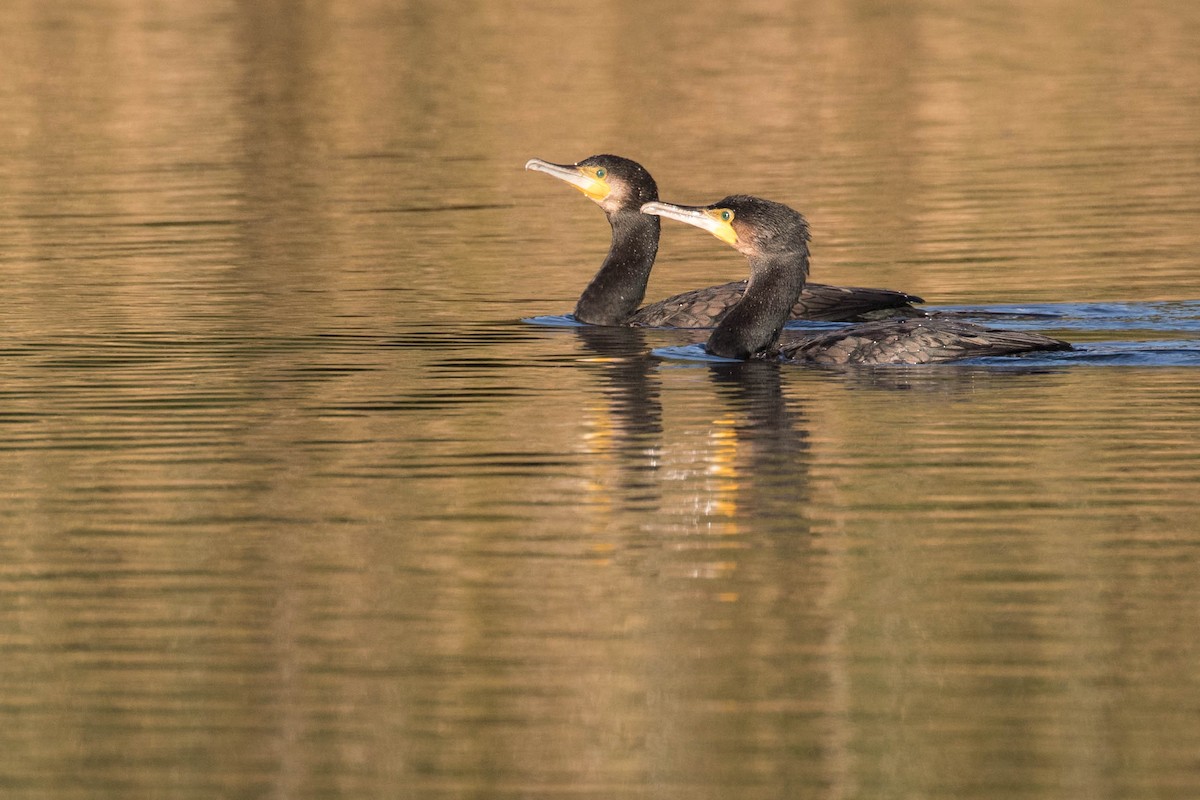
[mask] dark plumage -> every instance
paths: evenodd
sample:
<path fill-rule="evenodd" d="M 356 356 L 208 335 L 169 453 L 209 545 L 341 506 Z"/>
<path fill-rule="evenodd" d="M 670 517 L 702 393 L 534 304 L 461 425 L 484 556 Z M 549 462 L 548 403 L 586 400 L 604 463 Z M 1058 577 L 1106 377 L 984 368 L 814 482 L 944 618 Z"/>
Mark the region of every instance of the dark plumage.
<path fill-rule="evenodd" d="M 923 298 L 892 290 L 857 287 L 840 287 L 807 282 L 798 300 L 792 309 L 789 318 L 816 321 L 857 321 L 879 317 L 918 316 L 922 313 L 911 304 L 924 302 Z M 743 280 L 684 292 L 667 299 L 643 306 L 625 324 L 654 327 L 701 328 L 714 327 L 743 295 L 748 281 Z"/>
<path fill-rule="evenodd" d="M 1070 350 L 1070 343 L 1035 333 L 991 328 L 971 323 L 944 319 L 905 319 L 863 323 L 786 342 L 779 347 L 779 355 L 786 360 L 821 365 L 870 364 L 924 364 L 987 356 L 1001 356 L 1038 351 Z"/>
<path fill-rule="evenodd" d="M 730 196 L 709 206 L 693 207 L 654 202 L 643 205 L 643 213 L 665 216 L 702 228 L 739 250 L 748 259 L 751 276 L 744 297 L 719 323 L 706 344 L 707 352 L 724 357 L 745 358 L 778 354 L 784 360 L 821 365 L 872 364 L 922 364 L 985 356 L 1011 355 L 1025 352 L 1070 349 L 1071 344 L 1034 333 L 994 329 L 959 321 L 935 319 L 880 320 L 812 334 L 785 343 L 773 350 L 792 303 L 802 290 L 808 269 L 808 225 L 802 216 L 787 206 L 748 196 Z"/>
<path fill-rule="evenodd" d="M 544 172 L 573 185 L 603 208 L 612 228 L 612 243 L 605 261 L 578 301 L 575 318 L 591 324 L 655 327 L 708 328 L 719 324 L 746 292 L 746 280 L 686 292 L 640 308 L 657 251 L 660 231 L 658 218 L 640 213 L 641 205 L 658 199 L 657 185 L 648 171 L 638 163 L 615 155 L 594 155 L 574 165 L 558 165 L 533 158 L 525 168 Z M 891 290 L 807 284 L 791 311 L 791 318 L 832 321 L 851 321 L 882 315 L 920 315 L 911 304 L 924 302 L 921 298 Z"/>

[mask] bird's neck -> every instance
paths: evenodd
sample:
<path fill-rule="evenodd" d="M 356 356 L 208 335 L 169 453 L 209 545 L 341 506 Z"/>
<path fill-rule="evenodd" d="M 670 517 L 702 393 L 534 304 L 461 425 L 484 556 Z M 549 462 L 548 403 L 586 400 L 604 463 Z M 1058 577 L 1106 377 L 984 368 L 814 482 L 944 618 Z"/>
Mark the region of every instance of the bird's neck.
<path fill-rule="evenodd" d="M 573 315 L 580 321 L 600 325 L 619 325 L 636 311 L 644 298 L 649 277 L 658 249 L 660 230 L 659 218 L 632 210 L 616 212 L 608 218 L 612 227 L 612 243 L 608 254 L 600 269 L 581 295 Z"/>
<path fill-rule="evenodd" d="M 804 286 L 808 270 L 808 253 L 806 249 L 798 253 L 775 256 L 750 258 L 751 277 L 746 290 L 741 299 L 722 320 L 710 337 L 706 345 L 707 352 L 723 357 L 745 359 L 766 351 L 775 344 Z"/>

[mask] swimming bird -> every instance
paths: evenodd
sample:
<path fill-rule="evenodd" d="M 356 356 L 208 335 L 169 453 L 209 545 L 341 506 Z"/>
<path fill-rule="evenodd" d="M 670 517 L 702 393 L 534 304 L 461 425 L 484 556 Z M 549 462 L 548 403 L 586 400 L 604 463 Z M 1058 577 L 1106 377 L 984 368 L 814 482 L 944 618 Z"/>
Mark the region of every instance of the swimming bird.
<path fill-rule="evenodd" d="M 734 194 L 708 206 L 682 206 L 654 201 L 641 206 L 642 213 L 674 219 L 703 229 L 742 253 L 750 264 L 750 279 L 742 299 L 725 315 L 707 341 L 705 350 L 717 356 L 740 359 L 777 356 L 785 360 L 820 365 L 871 364 L 914 364 L 942 362 L 966 358 L 1071 349 L 1071 344 L 1035 333 L 995 329 L 960 321 L 936 319 L 904 319 L 882 320 L 813 333 L 775 347 L 792 305 L 803 289 L 808 271 L 810 234 L 806 218 L 788 206 L 752 196 Z"/>
<path fill-rule="evenodd" d="M 611 248 L 600 268 L 579 299 L 574 312 L 575 319 L 589 324 L 689 328 L 709 328 L 718 324 L 742 296 L 747 284 L 744 280 L 686 292 L 640 308 L 658 249 L 660 230 L 658 217 L 640 213 L 641 205 L 658 199 L 657 185 L 650 173 L 639 163 L 616 155 L 594 155 L 575 164 L 556 164 L 533 158 L 524 165 L 529 170 L 540 171 L 571 184 L 602 208 L 612 228 Z M 811 320 L 846 321 L 865 319 L 878 314 L 921 314 L 911 304 L 924 302 L 921 298 L 891 290 L 807 284 L 793 307 L 791 317 Z"/>

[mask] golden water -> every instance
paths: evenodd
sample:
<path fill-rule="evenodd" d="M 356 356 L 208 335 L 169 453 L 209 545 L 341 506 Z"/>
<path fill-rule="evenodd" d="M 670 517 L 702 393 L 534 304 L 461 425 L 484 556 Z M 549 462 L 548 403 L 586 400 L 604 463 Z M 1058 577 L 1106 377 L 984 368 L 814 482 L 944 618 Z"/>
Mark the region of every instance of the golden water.
<path fill-rule="evenodd" d="M 690 340 L 676 332 L 540 327 L 521 318 L 566 313 L 608 246 L 599 211 L 568 188 L 520 169 L 530 156 L 565 162 L 613 151 L 645 162 L 668 200 L 700 203 L 747 191 L 796 205 L 814 224 L 814 274 L 827 282 L 905 288 L 937 305 L 1062 304 L 1095 311 L 1105 325 L 1048 328 L 1085 344 L 1195 341 L 1197 325 L 1163 331 L 1138 315 L 1200 297 L 1200 7 L 1182 2 L 981 3 L 697 3 L 676 11 L 630 2 L 567 4 L 14 2 L 0 9 L 0 261 L 5 279 L 0 374 L 0 795 L 15 797 L 873 797 L 1178 797 L 1200 795 L 1200 374 L 1194 367 L 1070 362 L 1024 370 L 973 367 L 841 373 L 662 361 L 649 351 Z M 740 257 L 696 231 L 668 226 L 648 298 L 742 276 Z"/>

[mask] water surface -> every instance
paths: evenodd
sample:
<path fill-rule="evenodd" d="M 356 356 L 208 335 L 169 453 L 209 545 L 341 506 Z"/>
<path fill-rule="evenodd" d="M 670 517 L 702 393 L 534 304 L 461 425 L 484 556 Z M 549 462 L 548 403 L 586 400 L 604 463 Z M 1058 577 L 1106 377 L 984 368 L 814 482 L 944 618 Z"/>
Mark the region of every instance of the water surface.
<path fill-rule="evenodd" d="M 647 15 L 643 4 L 476 6 L 447 4 L 43 3 L 17 1 L 0 10 L 0 265 L 7 280 L 0 351 L 0 792 L 9 797 L 923 797 L 1176 797 L 1200 794 L 1200 651 L 1200 372 L 1196 372 L 1200 311 L 1200 12 L 1189 2 L 941 5 L 933 2 L 702 5 Z M 914 369 L 819 370 L 660 358 L 699 339 L 689 332 L 534 325 L 524 319 L 567 314 L 608 246 L 600 211 L 567 187 L 520 169 L 530 156 L 570 162 L 606 150 L 646 162 L 670 201 L 702 202 L 753 191 L 802 209 L 814 225 L 814 276 L 826 282 L 907 289 L 939 309 L 1072 339 L 1080 349 L 1043 358 Z M 699 231 L 667 227 L 648 299 L 742 276 L 741 258 Z"/>

